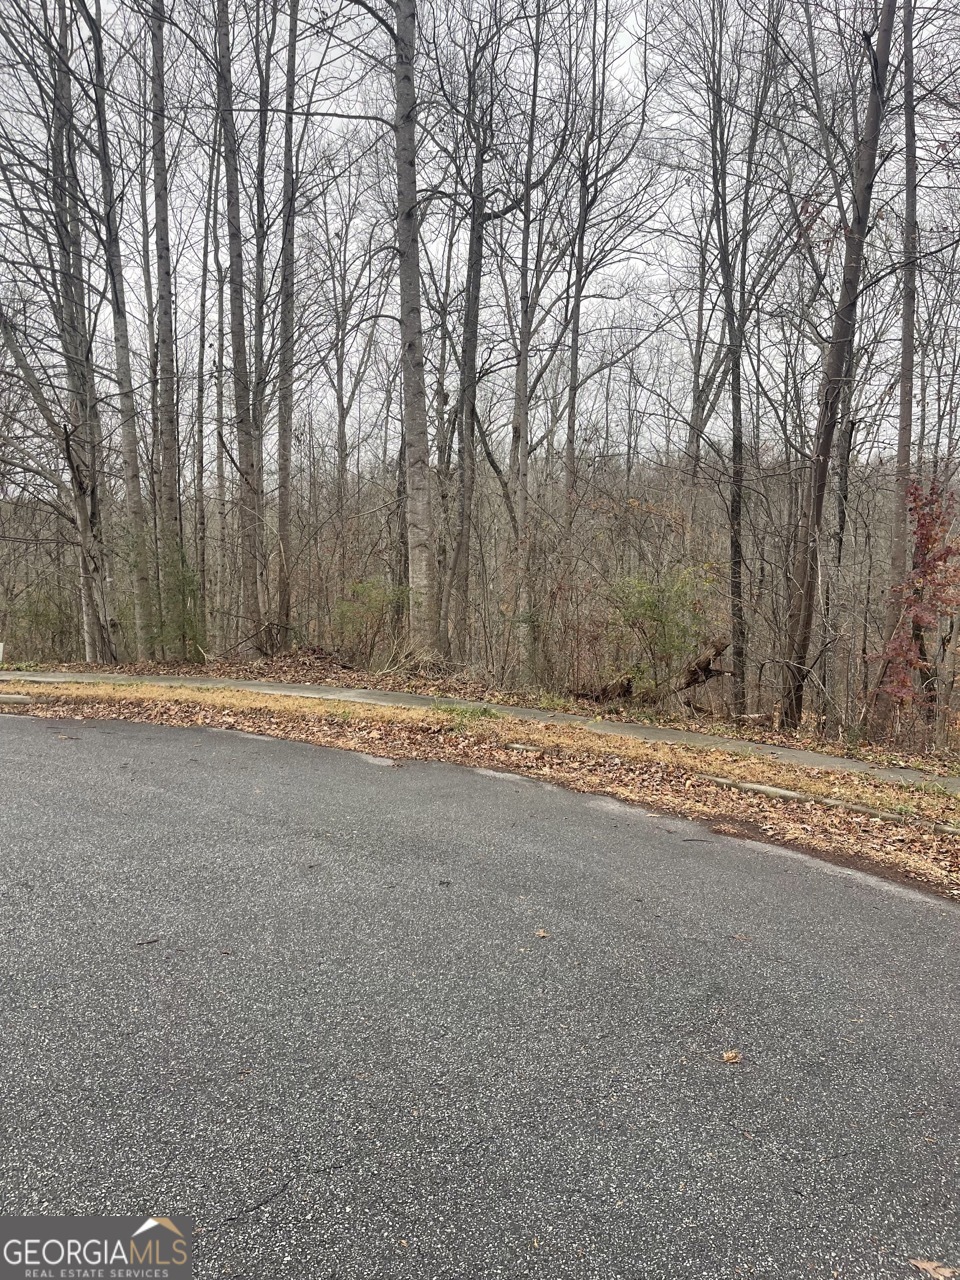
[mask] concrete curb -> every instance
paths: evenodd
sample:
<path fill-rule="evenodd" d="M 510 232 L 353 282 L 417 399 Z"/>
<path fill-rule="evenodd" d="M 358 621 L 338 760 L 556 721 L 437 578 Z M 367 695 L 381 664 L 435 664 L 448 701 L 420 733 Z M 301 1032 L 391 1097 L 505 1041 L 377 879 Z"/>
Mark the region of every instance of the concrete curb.
<path fill-rule="evenodd" d="M 380 691 L 338 689 L 331 686 L 272 687 L 266 682 L 219 681 L 194 678 L 123 676 L 102 677 L 86 673 L 5 673 L 0 673 L 0 681 L 16 680 L 41 684 L 74 684 L 103 683 L 118 685 L 211 689 L 239 689 L 276 696 L 305 696 L 324 701 L 346 701 L 364 705 L 392 707 L 455 709 L 484 707 L 508 717 L 516 711 L 527 713 L 514 718 L 541 723 L 572 723 L 602 734 L 616 734 L 618 728 L 630 727 L 629 722 L 595 721 L 567 714 L 552 716 L 545 713 L 531 714 L 531 709 L 413 695 L 400 695 L 384 690 L 388 696 L 377 696 Z M 920 817 L 895 813 L 857 802 L 821 797 L 763 784 L 745 782 L 716 775 L 695 773 L 705 781 L 727 789 L 772 799 L 811 804 L 864 815 L 885 822 L 922 827 L 937 833 L 960 837 L 960 828 Z M 32 704 L 36 701 L 27 695 L 0 693 L 0 703 Z M 852 772 L 865 772 L 888 781 L 887 772 L 861 768 Z M 515 750 L 536 749 L 521 743 L 509 743 L 508 747 Z M 650 738 L 651 742 L 675 740 Z M 893 778 L 902 785 L 907 779 Z"/>
<path fill-rule="evenodd" d="M 811 795 L 761 784 L 748 783 L 710 775 L 702 775 L 705 780 L 717 785 L 747 793 L 757 794 L 769 798 L 817 804 L 822 806 L 865 815 L 885 821 L 908 825 L 921 825 L 931 829 L 936 833 L 960 836 L 960 828 L 911 815 L 898 814 L 861 803 Z"/>
<path fill-rule="evenodd" d="M 942 776 L 919 770 L 878 766 L 853 758 L 835 757 L 806 749 L 787 747 L 626 721 L 604 720 L 570 713 L 541 711 L 535 708 L 392 691 L 347 687 L 161 675 L 130 675 L 105 672 L 0 671 L 0 682 L 47 684 L 103 683 L 128 686 L 143 685 L 204 689 L 232 689 L 279 696 L 293 696 L 357 704 L 416 709 L 483 709 L 514 719 L 543 724 L 562 724 L 579 726 L 600 734 L 628 737 L 652 743 L 679 745 L 772 759 L 803 768 L 867 775 L 892 784 L 935 787 L 951 794 L 960 794 L 960 777 Z"/>

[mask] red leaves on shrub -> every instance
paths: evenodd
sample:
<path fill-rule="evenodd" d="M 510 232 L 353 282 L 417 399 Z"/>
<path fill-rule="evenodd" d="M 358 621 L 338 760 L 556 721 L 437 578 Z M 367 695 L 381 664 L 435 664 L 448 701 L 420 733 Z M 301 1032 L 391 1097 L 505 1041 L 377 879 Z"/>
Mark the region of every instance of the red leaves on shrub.
<path fill-rule="evenodd" d="M 894 598 L 901 602 L 900 620 L 891 640 L 879 658 L 886 666 L 881 688 L 897 705 L 904 706 L 918 701 L 929 702 L 935 698 L 936 662 L 935 656 L 940 637 L 928 634 L 938 629 L 942 619 L 949 617 L 960 607 L 960 541 L 951 537 L 951 526 L 955 510 L 953 497 L 945 494 L 935 479 L 927 488 L 913 481 L 908 490 L 908 506 L 913 538 L 913 565 L 904 582 L 893 589 Z"/>

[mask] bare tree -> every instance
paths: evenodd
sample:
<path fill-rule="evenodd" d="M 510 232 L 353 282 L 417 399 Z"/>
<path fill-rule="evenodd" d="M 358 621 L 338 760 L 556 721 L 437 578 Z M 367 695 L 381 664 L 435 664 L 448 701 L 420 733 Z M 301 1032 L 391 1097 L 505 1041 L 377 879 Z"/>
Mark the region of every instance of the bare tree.
<path fill-rule="evenodd" d="M 866 109 L 858 142 L 849 220 L 844 228 L 845 241 L 842 283 L 836 304 L 829 343 L 825 354 L 816 433 L 798 534 L 798 548 L 792 571 L 788 612 L 785 623 L 786 657 L 782 689 L 781 720 L 786 727 L 796 728 L 801 722 L 804 690 L 818 584 L 819 544 L 832 448 L 846 386 L 850 351 L 854 341 L 864 256 L 876 172 L 891 43 L 896 11 L 895 0 L 883 0 L 876 32 L 876 46 L 870 33 L 863 34 L 869 77 Z"/>
<path fill-rule="evenodd" d="M 157 394 L 160 458 L 159 511 L 160 541 L 160 573 L 162 585 L 163 630 L 173 648 L 181 653 L 185 652 L 184 562 L 181 545 L 179 512 L 180 472 L 176 366 L 173 310 L 174 306 L 169 221 L 169 194 L 166 144 L 167 130 L 164 42 L 166 18 L 164 0 L 152 0 L 149 22 L 151 47 L 151 119 L 157 285 Z"/>
<path fill-rule="evenodd" d="M 296 355 L 295 274 L 296 180 L 294 146 L 299 0 L 289 0 L 284 118 L 281 267 L 280 294 L 280 328 L 278 362 L 278 446 L 277 517 L 279 558 L 277 615 L 280 648 L 288 648 L 290 643 L 291 601 L 290 578 L 292 563 L 291 516 L 291 470 L 294 382 Z"/>
<path fill-rule="evenodd" d="M 260 580 L 262 568 L 261 494 L 262 460 L 260 446 L 252 415 L 246 329 L 243 244 L 238 137 L 235 120 L 230 41 L 231 35 L 228 0 L 217 0 L 217 67 L 218 103 L 225 184 L 228 251 L 228 274 L 233 402 L 237 440 L 237 465 L 240 487 L 240 546 L 243 599 L 240 649 L 257 654 L 266 648 L 260 604 Z"/>

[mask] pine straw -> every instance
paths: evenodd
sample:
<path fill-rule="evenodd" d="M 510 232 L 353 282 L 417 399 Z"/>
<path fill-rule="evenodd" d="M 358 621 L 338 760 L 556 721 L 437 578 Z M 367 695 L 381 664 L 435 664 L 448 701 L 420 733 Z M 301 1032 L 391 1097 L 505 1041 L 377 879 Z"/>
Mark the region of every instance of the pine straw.
<path fill-rule="evenodd" d="M 747 757 L 720 750 L 650 742 L 596 733 L 582 726 L 542 725 L 465 709 L 416 709 L 370 706 L 236 690 L 137 685 L 136 690 L 107 684 L 37 686 L 19 682 L 3 690 L 29 694 L 34 704 L 9 711 L 61 718 L 124 719 L 149 723 L 224 728 L 402 759 L 435 760 L 503 770 L 643 805 L 655 811 L 707 821 L 716 832 L 751 836 L 920 883 L 946 895 L 960 897 L 960 834 L 934 830 L 934 823 L 960 829 L 960 799 L 933 787 L 886 782 L 867 775 L 806 768 L 760 757 Z M 714 779 L 799 792 L 805 799 L 786 800 L 734 789 Z M 902 820 L 890 820 L 817 803 L 824 800 L 872 807 Z"/>

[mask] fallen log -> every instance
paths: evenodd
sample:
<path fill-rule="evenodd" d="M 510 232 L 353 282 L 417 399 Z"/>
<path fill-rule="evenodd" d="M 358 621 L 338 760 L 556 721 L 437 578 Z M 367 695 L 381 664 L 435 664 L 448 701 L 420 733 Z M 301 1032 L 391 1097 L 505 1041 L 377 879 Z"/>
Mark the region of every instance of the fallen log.
<path fill-rule="evenodd" d="M 697 657 L 685 670 L 677 687 L 678 692 L 700 685 L 706 684 L 709 680 L 727 674 L 721 667 L 715 667 L 714 664 L 729 646 L 730 642 L 726 637 L 718 637 L 707 644 Z"/>

